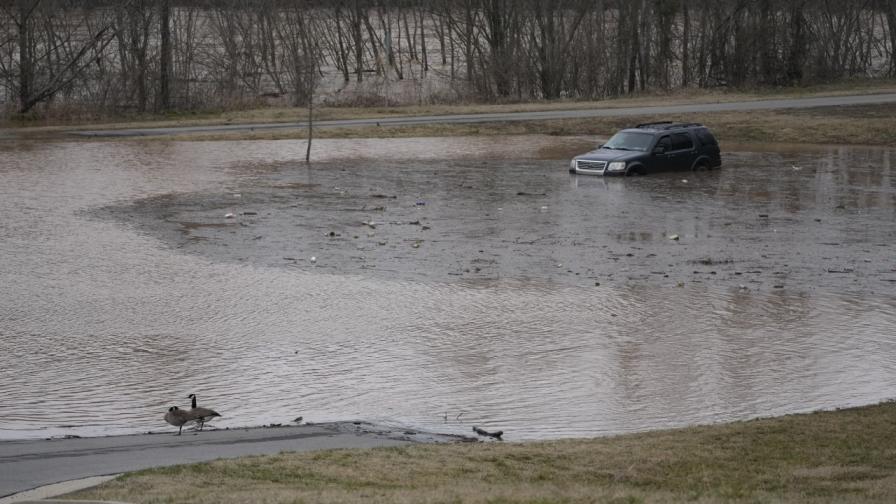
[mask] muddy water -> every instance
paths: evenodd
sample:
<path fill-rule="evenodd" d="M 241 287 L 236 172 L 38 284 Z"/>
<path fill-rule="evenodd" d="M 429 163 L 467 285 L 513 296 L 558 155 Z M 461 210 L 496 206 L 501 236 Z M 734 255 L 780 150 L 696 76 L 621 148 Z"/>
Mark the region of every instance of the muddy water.
<path fill-rule="evenodd" d="M 500 139 L 338 140 L 316 142 L 318 164 L 296 163 L 305 146 L 292 142 L 216 142 L 0 143 L 0 438 L 96 435 L 165 429 L 161 413 L 191 392 L 223 414 L 219 427 L 288 422 L 299 414 L 312 421 L 355 418 L 466 434 L 474 424 L 506 431 L 510 440 L 599 435 L 871 403 L 891 397 L 896 381 L 896 261 L 893 254 L 896 187 L 889 150 L 847 148 L 729 152 L 722 171 L 609 180 L 570 176 L 563 160 L 589 143 L 581 138 L 513 137 Z"/>

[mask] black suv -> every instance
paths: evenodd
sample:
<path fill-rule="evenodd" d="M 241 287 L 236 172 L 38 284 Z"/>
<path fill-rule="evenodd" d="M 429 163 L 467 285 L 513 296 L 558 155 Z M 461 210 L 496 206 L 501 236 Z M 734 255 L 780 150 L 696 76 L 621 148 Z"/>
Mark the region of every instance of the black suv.
<path fill-rule="evenodd" d="M 620 131 L 596 150 L 577 156 L 571 160 L 569 169 L 570 173 L 601 175 L 639 175 L 662 171 L 707 170 L 721 166 L 720 150 L 717 141 L 707 128 L 701 124 L 690 123 L 659 122 L 640 125 Z"/>

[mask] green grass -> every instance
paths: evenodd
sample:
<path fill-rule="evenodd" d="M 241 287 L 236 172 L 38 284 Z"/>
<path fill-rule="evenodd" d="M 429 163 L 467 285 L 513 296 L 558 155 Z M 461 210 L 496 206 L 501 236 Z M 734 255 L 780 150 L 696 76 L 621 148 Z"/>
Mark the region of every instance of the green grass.
<path fill-rule="evenodd" d="M 762 502 L 827 503 L 896 502 L 896 403 L 861 408 L 606 438 L 524 443 L 491 443 L 415 446 L 364 450 L 340 450 L 235 459 L 141 471 L 68 497 L 83 499 L 105 499 L 144 503 L 170 502 L 215 503 L 256 502 L 279 503 L 308 502 L 454 502 L 458 503 L 711 502 L 757 503 Z"/>

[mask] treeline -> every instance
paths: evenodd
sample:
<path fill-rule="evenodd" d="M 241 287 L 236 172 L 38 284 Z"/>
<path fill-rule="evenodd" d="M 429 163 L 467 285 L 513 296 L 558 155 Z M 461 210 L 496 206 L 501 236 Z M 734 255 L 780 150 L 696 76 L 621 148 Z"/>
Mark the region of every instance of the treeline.
<path fill-rule="evenodd" d="M 25 114 L 36 107 L 71 106 L 105 112 L 136 112 L 248 106 L 279 99 L 298 105 L 312 99 L 339 104 L 377 104 L 403 102 L 499 101 L 565 98 L 602 98 L 646 91 L 693 87 L 805 85 L 854 77 L 896 76 L 896 0 L 336 0 L 332 1 L 184 0 L 77 1 L 73 0 L 0 0 L 0 100 L 12 111 Z"/>

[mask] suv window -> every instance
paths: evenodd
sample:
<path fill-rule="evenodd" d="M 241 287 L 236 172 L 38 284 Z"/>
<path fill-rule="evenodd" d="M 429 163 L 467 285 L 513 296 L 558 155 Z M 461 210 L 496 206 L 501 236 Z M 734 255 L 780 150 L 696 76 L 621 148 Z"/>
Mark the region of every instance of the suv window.
<path fill-rule="evenodd" d="M 676 151 L 680 150 L 693 149 L 693 143 L 690 137 L 687 133 L 677 133 L 672 135 L 672 145 L 671 150 Z"/>
<path fill-rule="evenodd" d="M 645 133 L 619 132 L 609 139 L 603 147 L 609 149 L 641 151 L 645 151 L 649 148 L 650 142 L 654 139 L 653 134 Z"/>
<path fill-rule="evenodd" d="M 656 145 L 656 147 L 661 147 L 666 151 L 671 150 L 671 140 L 670 136 L 667 135 L 660 138 Z"/>

